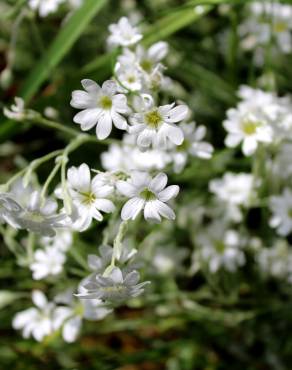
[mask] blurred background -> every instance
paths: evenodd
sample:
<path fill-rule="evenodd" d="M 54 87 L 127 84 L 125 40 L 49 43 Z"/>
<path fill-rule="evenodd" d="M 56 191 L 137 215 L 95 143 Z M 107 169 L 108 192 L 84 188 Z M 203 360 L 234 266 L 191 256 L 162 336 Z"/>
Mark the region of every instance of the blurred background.
<path fill-rule="evenodd" d="M 41 343 L 24 338 L 10 327 L 15 313 L 29 306 L 31 289 L 54 290 L 55 280 L 33 281 L 29 270 L 18 265 L 5 240 L 1 239 L 0 254 L 0 370 L 10 366 L 17 370 L 53 369 L 140 370 L 290 370 L 292 361 L 292 317 L 291 288 L 288 283 L 272 279 L 262 279 L 253 265 L 253 254 L 247 251 L 247 264 L 235 274 L 218 273 L 215 278 L 204 270 L 197 273 L 191 271 L 194 236 L 199 225 L 208 223 L 209 214 L 204 209 L 210 202 L 210 195 L 207 191 L 209 181 L 224 174 L 226 169 L 237 172 L 250 170 L 251 162 L 238 151 L 224 148 L 225 132 L 222 125 L 227 110 L 237 103 L 236 91 L 241 83 L 266 88 L 276 88 L 279 93 L 292 93 L 292 54 L 270 50 L 262 54 L 247 46 L 248 40 L 243 36 L 242 25 L 249 17 L 248 1 L 110 0 L 84 0 L 84 4 L 72 1 L 62 2 L 54 12 L 44 16 L 29 6 L 28 1 L 2 0 L 0 4 L 0 84 L 1 110 L 12 103 L 15 96 L 21 96 L 29 107 L 69 127 L 73 127 L 72 119 L 74 112 L 69 103 L 72 91 L 80 88 L 80 79 L 90 78 L 100 83 L 111 76 L 116 52 L 107 48 L 108 26 L 124 15 L 140 26 L 144 36 L 143 42 L 146 47 L 160 40 L 168 41 L 170 50 L 165 61 L 167 75 L 175 81 L 173 93 L 176 100 L 187 102 L 197 123 L 207 126 L 209 140 L 216 149 L 212 160 L 206 162 L 193 159 L 183 173 L 170 175 L 170 183 L 178 183 L 184 190 L 179 198 L 176 223 L 163 223 L 159 228 L 141 224 L 131 230 L 131 239 L 156 252 L 145 257 L 147 268 L 146 276 L 152 282 L 149 294 L 117 309 L 114 314 L 102 321 L 84 323 L 82 334 L 74 344 L 64 343 L 60 337 L 53 337 Z M 63 146 L 69 141 L 65 134 L 27 122 L 10 121 L 0 113 L 0 180 L 3 184 L 16 172 L 34 159 Z M 262 221 L 267 217 L 260 207 L 253 207 L 245 213 L 244 227 L 251 236 L 269 237 Z M 91 143 L 84 150 L 76 151 L 69 159 L 75 166 L 83 162 L 100 169 L 100 154 L 105 150 L 104 146 Z M 104 222 L 87 232 L 74 242 L 83 258 L 99 245 Z M 67 280 L 77 281 L 75 259 L 69 255 L 67 263 L 70 267 L 63 283 L 65 288 Z M 48 166 L 41 166 L 39 173 L 40 182 L 49 174 Z M 165 101 L 173 101 L 172 91 L 164 94 Z"/>

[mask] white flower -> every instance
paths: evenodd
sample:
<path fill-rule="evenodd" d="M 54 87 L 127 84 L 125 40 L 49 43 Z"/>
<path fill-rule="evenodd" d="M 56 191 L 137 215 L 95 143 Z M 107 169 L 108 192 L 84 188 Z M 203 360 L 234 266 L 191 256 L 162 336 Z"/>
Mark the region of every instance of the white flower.
<path fill-rule="evenodd" d="M 239 28 L 241 34 L 244 38 L 242 44 L 245 49 L 252 49 L 258 46 L 264 46 L 270 43 L 271 37 L 273 37 L 273 41 L 279 50 L 284 53 L 290 53 L 292 50 L 292 40 L 291 36 L 292 24 L 292 6 L 276 3 L 254 2 L 249 5 L 250 13 L 248 19 L 241 24 Z"/>
<path fill-rule="evenodd" d="M 160 222 L 161 220 L 161 216 L 171 220 L 175 220 L 175 214 L 171 208 L 165 203 L 177 196 L 180 188 L 176 185 L 166 187 L 167 183 L 167 177 L 164 173 L 160 173 L 153 178 L 149 174 L 144 172 L 134 171 L 131 175 L 131 179 L 128 181 L 121 181 L 117 182 L 117 188 L 120 193 L 131 199 L 126 202 L 122 209 L 121 216 L 123 220 L 134 220 L 143 209 L 145 219 Z"/>
<path fill-rule="evenodd" d="M 204 159 L 210 159 L 212 155 L 214 149 L 212 145 L 207 142 L 202 141 L 206 134 L 206 127 L 201 125 L 201 126 L 196 127 L 195 122 L 189 123 L 182 123 L 180 126 L 184 133 L 184 142 L 179 146 L 173 149 L 177 149 L 173 153 L 171 152 L 174 164 L 174 171 L 177 173 L 181 172 L 187 163 L 188 155 L 198 157 Z"/>
<path fill-rule="evenodd" d="M 242 249 L 242 245 L 240 235 L 234 230 L 224 230 L 221 221 L 213 224 L 207 229 L 205 233 L 201 234 L 197 237 L 197 242 L 200 247 L 199 255 L 203 262 L 207 262 L 210 270 L 213 274 L 221 268 L 231 272 L 236 272 L 237 268 L 244 265 L 246 260 Z"/>
<path fill-rule="evenodd" d="M 185 119 L 188 113 L 188 107 L 185 105 L 181 105 L 175 106 L 175 103 L 158 107 L 154 106 L 154 103 L 152 97 L 143 95 L 145 96 L 141 101 L 141 112 L 131 115 L 130 120 L 131 125 L 128 130 L 132 134 L 137 134 L 137 144 L 142 151 L 147 149 L 152 145 L 156 148 L 163 149 L 167 147 L 168 141 L 176 145 L 181 145 L 184 139 L 183 131 L 175 124 Z"/>
<path fill-rule="evenodd" d="M 64 229 L 58 229 L 55 236 L 53 237 L 42 237 L 40 241 L 40 244 L 45 247 L 53 247 L 57 249 L 62 252 L 66 252 L 71 247 L 73 240 L 72 231 Z"/>
<path fill-rule="evenodd" d="M 266 121 L 261 119 L 258 115 L 254 114 L 247 106 L 242 105 L 235 109 L 229 109 L 227 112 L 227 119 L 223 123 L 224 128 L 229 132 L 225 140 L 226 146 L 232 148 L 237 146 L 242 141 L 242 149 L 243 153 L 247 156 L 251 155 L 257 150 L 258 142 L 269 143 L 272 141 L 272 130 Z"/>
<path fill-rule="evenodd" d="M 81 283 L 82 292 L 75 295 L 83 299 L 99 299 L 110 302 L 115 303 L 119 303 L 127 299 L 138 296 L 144 292 L 144 286 L 150 283 L 149 281 L 139 283 L 140 278 L 140 274 L 136 271 L 124 272 L 118 267 L 114 267 L 107 276 L 96 274 L 90 276 Z"/>
<path fill-rule="evenodd" d="M 12 104 L 10 109 L 4 107 L 3 111 L 4 115 L 10 119 L 17 120 L 23 120 L 25 116 L 24 111 L 24 101 L 23 99 L 19 97 L 15 97 L 14 100 L 15 100 L 15 104 Z"/>
<path fill-rule="evenodd" d="M 101 161 L 103 168 L 109 171 L 123 171 L 127 173 L 133 170 L 149 171 L 152 170 L 162 170 L 170 163 L 172 159 L 170 154 L 161 150 L 157 149 L 150 149 L 145 152 L 141 152 L 137 146 L 135 145 L 136 139 L 135 135 L 125 134 L 121 143 L 122 144 L 110 144 L 108 151 L 101 154 Z"/>
<path fill-rule="evenodd" d="M 33 279 L 40 280 L 49 276 L 52 276 L 60 274 L 62 272 L 64 263 L 65 263 L 66 259 L 65 255 L 56 247 L 47 247 L 44 249 L 39 249 L 35 252 L 33 257 L 33 261 L 30 265 L 30 269 L 32 270 L 33 274 Z"/>
<path fill-rule="evenodd" d="M 73 290 L 69 289 L 61 294 L 55 297 L 55 302 L 60 303 L 65 305 L 57 307 L 54 313 L 54 326 L 55 330 L 61 328 L 62 332 L 62 336 L 65 342 L 70 343 L 76 341 L 81 329 L 83 319 L 96 321 L 101 320 L 105 317 L 113 310 L 105 306 L 101 300 L 97 299 L 77 301 L 74 298 L 73 294 Z M 82 287 L 78 288 L 79 293 L 83 292 Z"/>
<path fill-rule="evenodd" d="M 28 4 L 32 10 L 38 10 L 40 17 L 45 17 L 50 14 L 56 12 L 60 4 L 64 2 L 66 0 L 29 0 Z"/>
<path fill-rule="evenodd" d="M 292 230 L 292 194 L 291 189 L 285 188 L 282 194 L 278 196 L 274 196 L 270 197 L 270 208 L 273 213 L 273 215 L 270 221 L 270 226 L 276 228 L 279 235 L 283 236 L 287 236 Z"/>
<path fill-rule="evenodd" d="M 72 92 L 71 106 L 78 109 L 82 109 L 83 110 L 74 116 L 74 122 L 80 124 L 83 131 L 87 131 L 96 126 L 96 134 L 98 139 L 102 140 L 106 138 L 110 135 L 112 128 L 112 123 L 119 129 L 126 130 L 128 126 L 126 119 L 121 115 L 129 113 L 129 109 L 127 105 L 127 99 L 125 95 L 117 93 L 118 87 L 114 80 L 105 81 L 101 87 L 95 82 L 88 79 L 81 80 L 82 85 L 86 91 L 78 90 Z"/>
<path fill-rule="evenodd" d="M 32 292 L 32 298 L 33 302 L 36 306 L 20 312 L 16 314 L 13 320 L 12 325 L 14 329 L 21 329 L 24 338 L 28 338 L 32 336 L 36 340 L 40 342 L 47 336 L 54 332 L 54 327 L 53 318 L 55 306 L 53 303 L 48 302 L 44 294 L 40 290 L 36 290 Z"/>
<path fill-rule="evenodd" d="M 235 173 L 226 172 L 222 179 L 215 179 L 210 181 L 209 187 L 210 191 L 214 193 L 219 199 L 228 203 L 239 205 L 243 205 L 248 206 L 249 204 L 253 189 L 253 177 L 251 174 L 243 173 L 233 174 Z"/>
<path fill-rule="evenodd" d="M 128 46 L 136 44 L 137 42 L 141 40 L 143 36 L 139 32 L 137 28 L 132 26 L 127 17 L 122 17 L 118 22 L 117 24 L 112 24 L 109 26 L 109 30 L 112 34 L 108 37 L 108 41 L 109 45 L 119 46 Z"/>
<path fill-rule="evenodd" d="M 292 254 L 289 246 L 286 240 L 280 239 L 281 240 L 276 240 L 273 246 L 268 248 L 260 248 L 256 256 L 256 260 L 262 273 L 266 276 L 271 276 L 278 279 L 286 279 L 290 283 L 292 283 Z"/>
<path fill-rule="evenodd" d="M 56 233 L 56 229 L 65 227 L 66 225 L 67 216 L 61 213 L 57 213 L 58 205 L 56 201 L 50 198 L 43 200 L 42 201 L 39 190 L 34 190 L 30 187 L 24 187 L 22 181 L 18 181 L 13 186 L 8 196 L 15 201 L 14 202 L 18 203 L 19 207 L 16 211 L 5 212 L 5 219 L 13 228 L 26 229 L 32 232 L 38 233 L 44 236 L 48 236 L 53 237 Z"/>
<path fill-rule="evenodd" d="M 224 175 L 222 179 L 215 179 L 210 181 L 209 186 L 209 190 L 217 196 L 219 200 L 223 201 L 227 206 L 230 217 L 232 219 L 235 221 L 240 221 L 242 216 L 240 211 L 239 206 L 243 206 L 248 207 L 254 195 L 253 187 L 254 185 L 254 179 L 252 175 L 244 173 L 235 174 L 227 172 Z"/>
<path fill-rule="evenodd" d="M 91 176 L 89 168 L 87 164 L 81 164 L 78 168 L 74 167 L 69 168 L 67 175 L 68 181 L 69 192 L 73 202 L 73 204 L 76 208 L 79 216 L 72 226 L 79 231 L 85 231 L 90 225 L 93 218 L 98 221 L 102 221 L 103 217 L 101 212 L 110 213 L 114 211 L 115 207 L 113 203 L 107 197 L 113 193 L 113 187 L 109 185 L 104 185 L 103 181 L 100 179 L 100 175 L 96 175 L 91 181 Z"/>

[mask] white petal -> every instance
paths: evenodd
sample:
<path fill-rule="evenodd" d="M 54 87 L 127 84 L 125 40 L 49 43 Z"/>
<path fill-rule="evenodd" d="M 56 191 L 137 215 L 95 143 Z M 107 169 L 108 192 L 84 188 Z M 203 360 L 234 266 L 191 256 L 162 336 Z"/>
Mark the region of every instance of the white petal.
<path fill-rule="evenodd" d="M 160 222 L 161 220 L 161 218 L 158 211 L 157 202 L 159 201 L 155 200 L 154 201 L 150 201 L 146 202 L 144 209 L 144 218 L 149 221 Z"/>
<path fill-rule="evenodd" d="M 97 209 L 104 212 L 109 213 L 113 212 L 115 210 L 115 206 L 114 206 L 113 202 L 107 199 L 97 199 L 96 201 L 95 199 L 94 205 Z"/>
<path fill-rule="evenodd" d="M 189 110 L 187 106 L 185 105 L 178 105 L 169 111 L 166 117 L 164 117 L 165 121 L 168 122 L 179 122 L 185 119 L 187 116 Z"/>
<path fill-rule="evenodd" d="M 71 343 L 75 341 L 80 331 L 81 325 L 81 318 L 77 316 L 75 316 L 67 321 L 64 325 L 62 333 L 63 337 L 66 342 Z"/>
<path fill-rule="evenodd" d="M 113 80 L 107 80 L 109 81 L 105 81 L 102 85 L 102 90 L 107 94 L 111 96 L 117 91 L 117 83 Z"/>
<path fill-rule="evenodd" d="M 96 127 L 96 134 L 98 139 L 101 140 L 105 139 L 106 138 L 110 135 L 112 128 L 112 119 L 109 112 L 106 112 L 103 116 L 99 118 L 98 123 Z"/>
<path fill-rule="evenodd" d="M 140 147 L 144 148 L 148 148 L 151 144 L 155 136 L 156 132 L 156 130 L 152 129 L 144 129 L 138 136 L 137 141 L 137 145 Z"/>
<path fill-rule="evenodd" d="M 179 192 L 179 186 L 175 185 L 172 185 L 167 187 L 158 194 L 158 199 L 163 202 L 166 202 L 175 197 L 176 197 Z"/>
<path fill-rule="evenodd" d="M 116 127 L 121 130 L 126 130 L 128 125 L 126 119 L 118 113 L 112 110 L 111 115 L 113 122 Z"/>
<path fill-rule="evenodd" d="M 100 90 L 100 86 L 94 81 L 90 79 L 83 79 L 81 82 L 82 85 L 85 90 L 90 93 L 96 93 Z"/>
<path fill-rule="evenodd" d="M 116 186 L 117 190 L 123 195 L 129 198 L 131 198 L 138 194 L 137 193 L 136 187 L 135 187 L 131 184 L 129 182 L 123 181 L 117 181 Z"/>
<path fill-rule="evenodd" d="M 167 175 L 163 173 L 159 173 L 152 179 L 148 187 L 149 189 L 150 190 L 155 193 L 162 191 L 162 189 L 164 189 L 167 184 L 167 179 L 168 181 Z"/>
<path fill-rule="evenodd" d="M 47 305 L 47 299 L 43 292 L 38 290 L 34 290 L 32 293 L 32 300 L 35 305 L 40 308 L 45 308 Z"/>
<path fill-rule="evenodd" d="M 102 112 L 100 108 L 92 108 L 90 109 L 86 109 L 78 113 L 74 116 L 73 121 L 81 125 L 81 129 L 84 131 L 90 130 L 91 128 L 95 126 Z"/>
<path fill-rule="evenodd" d="M 130 220 L 128 219 L 134 220 L 142 209 L 144 205 L 145 201 L 143 199 L 136 197 L 134 197 L 126 202 L 122 209 L 121 214 L 121 218 L 124 220 Z"/>
<path fill-rule="evenodd" d="M 116 268 L 113 268 L 110 274 L 110 276 L 115 283 L 118 284 L 123 282 L 123 276 L 121 270 L 119 268 L 115 267 Z"/>
<path fill-rule="evenodd" d="M 158 200 L 157 201 L 157 206 L 159 214 L 164 217 L 168 219 L 173 220 L 175 219 L 175 214 L 171 208 L 166 204 Z"/>
<path fill-rule="evenodd" d="M 148 53 L 149 57 L 156 62 L 158 62 L 161 60 L 167 55 L 168 51 L 168 44 L 165 42 L 161 41 L 154 44 L 149 48 Z"/>
<path fill-rule="evenodd" d="M 70 102 L 70 105 L 75 108 L 80 109 L 84 109 L 92 107 L 94 103 L 92 98 L 87 92 L 80 90 L 76 90 L 72 92 L 72 98 Z"/>
<path fill-rule="evenodd" d="M 242 150 L 245 155 L 248 156 L 254 153 L 257 147 L 257 142 L 255 138 L 246 138 L 243 142 Z"/>
<path fill-rule="evenodd" d="M 173 124 L 167 124 L 165 128 L 166 135 L 169 139 L 170 141 L 176 145 L 180 145 L 183 143 L 184 139 L 184 135 L 182 129 L 177 126 Z"/>

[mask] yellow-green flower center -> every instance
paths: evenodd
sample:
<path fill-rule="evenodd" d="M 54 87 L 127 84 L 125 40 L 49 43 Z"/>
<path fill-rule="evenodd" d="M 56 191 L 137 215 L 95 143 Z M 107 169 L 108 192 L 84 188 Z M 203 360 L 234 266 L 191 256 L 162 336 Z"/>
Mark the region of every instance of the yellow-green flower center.
<path fill-rule="evenodd" d="M 148 201 L 155 200 L 156 198 L 155 194 L 148 189 L 143 189 L 145 190 L 141 191 L 140 196 L 142 198 L 146 201 Z"/>
<path fill-rule="evenodd" d="M 140 64 L 143 70 L 147 72 L 151 72 L 152 68 L 152 64 L 151 60 L 147 59 L 143 59 L 145 60 L 142 60 Z"/>
<path fill-rule="evenodd" d="M 83 197 L 82 203 L 86 205 L 90 205 L 90 204 L 94 203 L 94 202 L 96 199 L 96 197 L 94 193 L 90 192 L 86 193 L 80 193 L 84 196 Z"/>
<path fill-rule="evenodd" d="M 102 109 L 108 110 L 111 109 L 112 105 L 112 99 L 111 101 L 110 97 L 106 96 L 102 96 L 99 101 L 99 103 Z"/>
<path fill-rule="evenodd" d="M 45 218 L 40 212 L 36 211 L 29 211 L 31 212 L 27 212 L 23 215 L 23 219 L 34 222 L 40 223 L 44 221 L 45 219 Z"/>
<path fill-rule="evenodd" d="M 288 210 L 288 215 L 291 219 L 292 218 L 292 208 Z"/>
<path fill-rule="evenodd" d="M 223 254 L 225 249 L 225 245 L 223 241 L 216 241 L 215 244 L 215 248 L 218 253 Z"/>
<path fill-rule="evenodd" d="M 242 124 L 242 128 L 243 132 L 247 135 L 251 135 L 255 134 L 256 131 L 259 126 L 259 123 L 248 119 L 244 120 L 243 120 Z"/>
<path fill-rule="evenodd" d="M 157 128 L 161 125 L 162 121 L 163 121 L 161 116 L 157 109 L 154 110 L 145 114 L 145 121 L 148 126 L 152 128 Z"/>
<path fill-rule="evenodd" d="M 283 32 L 287 30 L 287 24 L 284 22 L 278 21 L 280 22 L 275 22 L 273 26 L 274 30 L 274 31 L 279 33 Z"/>

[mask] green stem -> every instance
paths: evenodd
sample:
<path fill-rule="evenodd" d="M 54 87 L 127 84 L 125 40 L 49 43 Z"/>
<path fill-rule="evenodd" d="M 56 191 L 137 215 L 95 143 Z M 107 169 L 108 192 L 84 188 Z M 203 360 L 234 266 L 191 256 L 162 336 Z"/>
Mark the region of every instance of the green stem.
<path fill-rule="evenodd" d="M 44 201 L 47 190 L 51 182 L 61 167 L 61 162 L 59 161 L 55 166 L 48 177 L 45 183 L 44 184 L 41 194 L 41 201 Z"/>

